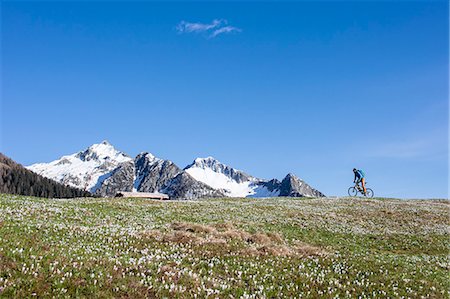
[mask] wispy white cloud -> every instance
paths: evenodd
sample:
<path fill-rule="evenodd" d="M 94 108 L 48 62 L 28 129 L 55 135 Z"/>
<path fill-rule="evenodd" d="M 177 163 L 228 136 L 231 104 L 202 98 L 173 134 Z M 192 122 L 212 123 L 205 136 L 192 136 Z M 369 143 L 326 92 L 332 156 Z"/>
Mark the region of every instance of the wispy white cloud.
<path fill-rule="evenodd" d="M 204 32 L 218 27 L 222 25 L 222 24 L 226 24 L 226 20 L 214 19 L 210 24 L 198 23 L 194 23 L 183 21 L 182 21 L 178 24 L 176 28 L 179 33 L 195 33 Z"/>
<path fill-rule="evenodd" d="M 177 33 L 206 33 L 208 38 L 213 38 L 219 35 L 234 32 L 241 32 L 242 29 L 232 26 L 228 26 L 227 20 L 221 19 L 215 19 L 210 23 L 194 23 L 190 22 L 182 21 L 176 26 Z"/>
<path fill-rule="evenodd" d="M 219 28 L 215 30 L 211 33 L 210 37 L 215 37 L 220 34 L 227 33 L 235 32 L 239 32 L 243 31 L 239 28 L 231 26 L 224 26 L 226 27 Z"/>

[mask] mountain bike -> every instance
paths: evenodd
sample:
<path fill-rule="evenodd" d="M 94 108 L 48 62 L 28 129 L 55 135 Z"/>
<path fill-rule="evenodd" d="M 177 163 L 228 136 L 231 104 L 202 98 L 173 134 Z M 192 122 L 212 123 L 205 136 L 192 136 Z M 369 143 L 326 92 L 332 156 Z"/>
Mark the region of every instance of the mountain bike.
<path fill-rule="evenodd" d="M 355 186 L 350 187 L 348 190 L 349 197 L 350 196 L 354 197 L 357 196 L 359 192 L 360 193 L 364 196 L 370 198 L 372 198 L 374 194 L 372 189 L 366 187 L 366 191 L 365 195 L 364 192 L 363 188 L 358 184 L 360 183 L 355 183 Z M 365 184 L 367 185 L 367 181 Z"/>

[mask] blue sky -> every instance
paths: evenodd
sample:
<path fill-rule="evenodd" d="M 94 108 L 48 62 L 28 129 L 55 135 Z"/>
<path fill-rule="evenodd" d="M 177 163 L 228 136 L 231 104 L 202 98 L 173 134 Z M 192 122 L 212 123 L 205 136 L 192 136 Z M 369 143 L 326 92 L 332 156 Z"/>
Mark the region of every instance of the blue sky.
<path fill-rule="evenodd" d="M 1 151 L 22 164 L 50 161 L 107 139 L 117 148 L 131 155 L 146 151 L 184 167 L 197 157 L 213 156 L 225 163 L 259 177 L 281 179 L 290 171 L 328 195 L 345 195 L 353 179 L 352 167 L 362 168 L 376 195 L 406 198 L 448 197 L 448 11 L 448 1 L 273 2 L 48 2 L 1 1 L 2 79 L 1 102 Z"/>

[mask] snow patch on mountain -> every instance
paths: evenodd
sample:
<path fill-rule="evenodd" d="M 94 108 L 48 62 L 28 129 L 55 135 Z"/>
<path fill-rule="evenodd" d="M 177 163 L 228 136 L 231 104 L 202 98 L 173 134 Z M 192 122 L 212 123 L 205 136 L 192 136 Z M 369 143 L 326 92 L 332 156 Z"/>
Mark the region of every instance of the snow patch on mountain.
<path fill-rule="evenodd" d="M 248 195 L 248 197 L 257 198 L 278 197 L 280 195 L 280 191 L 281 190 L 277 189 L 270 191 L 266 186 L 258 185 L 252 190 L 253 192 L 253 193 Z"/>
<path fill-rule="evenodd" d="M 131 159 L 130 157 L 122 152 L 115 149 L 109 142 L 106 140 L 98 144 L 94 144 L 84 151 L 75 154 L 75 157 L 79 159 L 84 162 L 93 160 L 99 162 L 109 161 L 115 163 L 120 163 L 130 161 Z"/>
<path fill-rule="evenodd" d="M 253 177 L 239 170 L 237 170 L 220 162 L 212 157 L 198 158 L 191 164 L 186 167 L 185 171 L 195 179 L 215 189 L 223 192 L 226 196 L 233 197 L 252 197 L 256 198 L 265 197 L 288 196 L 300 197 L 303 196 L 323 196 L 323 194 L 311 187 L 303 181 L 292 174 L 288 174 L 281 182 L 275 179 L 269 181 Z"/>
<path fill-rule="evenodd" d="M 258 184 L 261 180 L 253 177 L 239 170 L 237 170 L 220 162 L 212 157 L 205 158 L 196 158 L 193 163 L 186 167 L 185 171 L 191 175 L 195 179 L 215 189 L 224 192 L 226 196 L 233 197 L 261 197 L 271 196 L 276 193 L 270 191 L 263 186 L 259 186 Z"/>
<path fill-rule="evenodd" d="M 64 184 L 88 190 L 92 193 L 101 196 L 114 196 L 120 191 L 153 192 L 162 192 L 175 199 L 191 199 L 205 197 L 217 197 L 221 196 L 236 197 L 313 196 L 323 196 L 323 194 L 316 190 L 294 175 L 288 174 L 281 182 L 276 179 L 268 180 L 259 179 L 226 165 L 211 157 L 195 159 L 193 163 L 182 170 L 170 160 L 160 159 L 144 151 L 133 159 L 124 153 L 117 150 L 105 140 L 75 154 L 64 156 L 52 162 L 35 164 L 28 167 L 32 171 Z"/>
<path fill-rule="evenodd" d="M 133 160 L 128 155 L 115 149 L 109 142 L 104 141 L 101 143 L 95 144 L 83 151 L 70 155 L 61 157 L 60 159 L 47 163 L 38 163 L 27 167 L 29 170 L 61 183 L 95 192 L 96 188 L 102 184 L 98 181 L 103 180 L 108 177 L 108 174 L 122 163 Z"/>
<path fill-rule="evenodd" d="M 234 197 L 245 197 L 249 195 L 254 193 L 254 186 L 252 186 L 253 182 L 249 181 L 239 183 L 228 176 L 222 173 L 215 172 L 211 169 L 207 168 L 192 167 L 185 170 L 188 173 L 195 179 L 215 189 L 222 189 L 227 196 Z"/>

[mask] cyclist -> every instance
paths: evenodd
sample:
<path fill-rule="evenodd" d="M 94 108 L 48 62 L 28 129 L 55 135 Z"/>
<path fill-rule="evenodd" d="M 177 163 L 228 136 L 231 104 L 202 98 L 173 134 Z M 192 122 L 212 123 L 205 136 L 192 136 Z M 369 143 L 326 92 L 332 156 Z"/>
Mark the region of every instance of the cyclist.
<path fill-rule="evenodd" d="M 363 171 L 362 170 L 358 170 L 355 168 L 353 168 L 354 176 L 354 183 L 358 184 L 357 185 L 361 182 L 362 188 L 363 186 L 364 195 L 366 194 L 365 179 L 364 180 L 365 175 Z"/>

